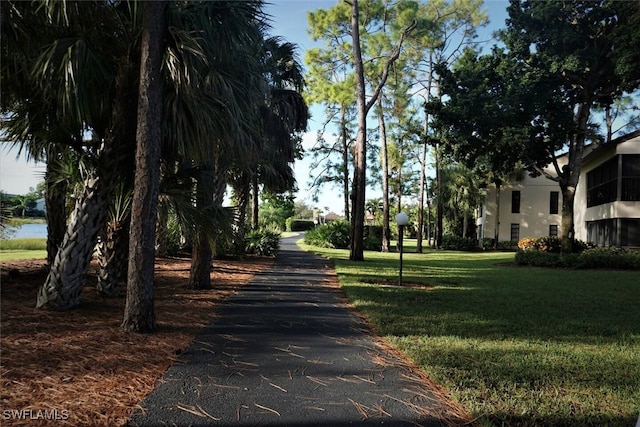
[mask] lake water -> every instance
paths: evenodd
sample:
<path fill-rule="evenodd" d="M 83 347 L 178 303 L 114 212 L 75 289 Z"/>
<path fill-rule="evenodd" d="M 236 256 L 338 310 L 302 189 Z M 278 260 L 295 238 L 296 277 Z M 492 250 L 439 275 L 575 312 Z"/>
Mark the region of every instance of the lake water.
<path fill-rule="evenodd" d="M 29 224 L 24 224 L 18 228 L 10 227 L 12 229 L 16 229 L 15 233 L 11 234 L 8 239 L 29 238 L 47 238 L 47 224 L 39 223 L 37 224 L 31 223 Z"/>

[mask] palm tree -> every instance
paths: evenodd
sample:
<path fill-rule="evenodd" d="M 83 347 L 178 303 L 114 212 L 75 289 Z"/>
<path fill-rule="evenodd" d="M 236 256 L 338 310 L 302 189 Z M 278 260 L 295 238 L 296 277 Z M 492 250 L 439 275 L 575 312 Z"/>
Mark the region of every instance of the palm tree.
<path fill-rule="evenodd" d="M 102 295 L 108 297 L 121 297 L 125 294 L 128 272 L 129 244 L 132 193 L 129 189 L 132 186 L 121 183 L 116 187 L 114 198 L 109 209 L 108 221 L 99 237 L 96 249 L 96 256 L 98 263 L 98 275 L 97 291 Z"/>
<path fill-rule="evenodd" d="M 131 75 L 132 63 L 130 55 L 133 44 L 131 18 L 135 11 L 126 4 L 87 2 L 66 3 L 50 2 L 20 4 L 12 2 L 5 6 L 12 14 L 11 25 L 2 33 L 10 49 L 9 54 L 17 54 L 15 60 L 4 62 L 3 77 L 8 76 L 14 81 L 22 72 L 23 82 L 13 94 L 14 105 L 2 110 L 13 112 L 16 124 L 22 121 L 30 124 L 23 129 L 30 129 L 29 138 L 13 141 L 31 145 L 30 152 L 57 154 L 54 150 L 37 148 L 39 144 L 46 149 L 49 144 L 64 147 L 72 147 L 89 165 L 84 176 L 84 188 L 79 197 L 59 248 L 50 265 L 50 274 L 38 294 L 37 306 L 60 310 L 77 306 L 86 270 L 98 231 L 104 222 L 104 213 L 113 188 L 122 174 L 133 169 L 125 160 L 132 158 L 127 149 L 127 136 L 130 131 L 131 104 L 129 95 L 136 82 L 136 74 Z M 91 129 L 96 137 L 92 142 L 83 140 L 82 135 L 85 129 Z"/>
<path fill-rule="evenodd" d="M 255 152 L 256 156 L 249 162 L 244 164 L 234 185 L 238 202 L 239 215 L 236 227 L 236 242 L 243 242 L 245 233 L 244 222 L 251 188 L 253 189 L 252 206 L 253 210 L 252 227 L 256 228 L 258 224 L 258 201 L 259 185 L 263 184 L 263 191 L 275 194 L 280 194 L 295 188 L 295 180 L 292 168 L 292 164 L 297 156 L 299 139 L 295 134 L 306 129 L 309 115 L 307 106 L 301 94 L 304 84 L 301 66 L 296 55 L 296 45 L 282 41 L 276 37 L 264 39 L 261 54 L 263 59 L 262 70 L 268 89 L 263 97 L 264 101 L 259 107 L 260 115 L 260 129 L 258 137 L 258 148 Z"/>

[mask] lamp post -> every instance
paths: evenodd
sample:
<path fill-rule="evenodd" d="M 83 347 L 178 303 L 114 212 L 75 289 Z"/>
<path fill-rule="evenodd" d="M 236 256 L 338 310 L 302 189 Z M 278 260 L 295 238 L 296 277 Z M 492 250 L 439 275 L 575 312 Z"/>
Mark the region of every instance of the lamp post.
<path fill-rule="evenodd" d="M 404 228 L 408 223 L 408 216 L 403 212 L 401 212 L 396 215 L 395 220 L 398 226 L 398 240 L 400 265 L 399 268 L 399 285 L 402 286 L 403 257 L 403 240 Z"/>

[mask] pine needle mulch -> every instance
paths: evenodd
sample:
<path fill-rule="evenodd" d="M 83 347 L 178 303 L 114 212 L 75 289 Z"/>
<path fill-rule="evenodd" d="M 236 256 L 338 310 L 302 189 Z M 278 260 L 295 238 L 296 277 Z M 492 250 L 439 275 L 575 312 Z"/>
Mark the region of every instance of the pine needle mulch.
<path fill-rule="evenodd" d="M 44 261 L 35 260 L 0 263 L 1 312 L 0 383 L 0 424 L 10 426 L 27 425 L 116 426 L 125 424 L 129 415 L 141 399 L 152 390 L 157 380 L 190 344 L 199 330 L 214 318 L 216 306 L 270 263 L 272 259 L 256 257 L 239 260 L 215 260 L 211 275 L 213 290 L 186 290 L 190 268 L 190 259 L 163 258 L 156 260 L 155 311 L 159 331 L 149 334 L 124 333 L 119 328 L 123 316 L 124 300 L 99 297 L 95 289 L 95 271 L 89 273 L 80 308 L 67 312 L 53 312 L 34 309 L 37 290 L 46 278 Z"/>

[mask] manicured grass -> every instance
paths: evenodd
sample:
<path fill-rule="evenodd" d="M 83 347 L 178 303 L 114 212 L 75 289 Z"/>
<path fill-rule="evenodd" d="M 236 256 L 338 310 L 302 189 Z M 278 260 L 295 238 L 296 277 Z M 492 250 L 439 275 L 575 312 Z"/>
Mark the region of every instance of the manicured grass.
<path fill-rule="evenodd" d="M 393 344 L 437 382 L 447 389 L 484 425 L 634 426 L 640 412 L 640 277 L 639 272 L 591 270 L 583 271 L 512 267 L 513 253 L 471 253 L 427 250 L 424 254 L 404 253 L 404 283 L 421 283 L 434 288 L 416 289 L 379 284 L 385 280 L 394 283 L 398 276 L 398 254 L 365 253 L 365 262 L 349 262 L 347 251 L 302 247 L 334 259 L 341 283 L 349 298 L 359 310 L 368 317 L 378 333 Z"/>
<path fill-rule="evenodd" d="M 0 250 L 0 262 L 9 261 L 29 259 L 43 259 L 47 257 L 47 252 L 38 250 L 6 250 L 2 249 L 4 250 Z"/>
<path fill-rule="evenodd" d="M 39 259 L 46 258 L 46 238 L 27 238 L 23 239 L 0 239 L 0 261 L 6 261 L 26 259 Z"/>

